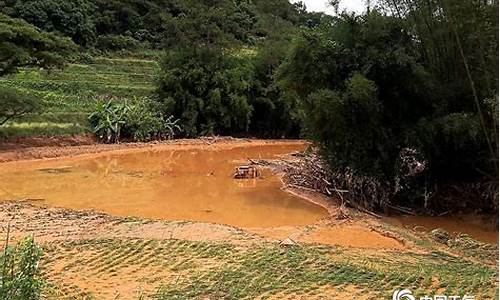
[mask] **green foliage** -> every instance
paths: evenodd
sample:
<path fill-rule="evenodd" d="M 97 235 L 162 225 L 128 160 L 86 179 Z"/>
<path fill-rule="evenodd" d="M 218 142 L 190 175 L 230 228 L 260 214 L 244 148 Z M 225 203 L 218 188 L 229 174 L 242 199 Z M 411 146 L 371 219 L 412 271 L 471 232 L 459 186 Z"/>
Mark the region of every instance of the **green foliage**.
<path fill-rule="evenodd" d="M 16 246 L 5 245 L 0 256 L 0 266 L 2 273 L 0 280 L 0 298 L 4 299 L 19 300 L 31 299 L 34 300 L 41 299 L 41 292 L 44 282 L 40 276 L 39 262 L 43 255 L 43 250 L 35 243 L 32 237 L 26 239 Z"/>
<path fill-rule="evenodd" d="M 108 102 L 99 102 L 94 112 L 89 116 L 89 120 L 93 129 L 93 132 L 99 136 L 103 140 L 108 143 L 118 143 L 121 136 L 121 130 L 124 124 L 126 124 L 126 116 L 130 108 L 126 101 L 118 102 L 106 101 Z"/>
<path fill-rule="evenodd" d="M 393 142 L 387 139 L 387 134 L 381 124 L 381 104 L 378 98 L 378 92 L 375 83 L 356 73 L 345 82 L 345 91 L 319 90 L 309 95 L 308 99 L 309 109 L 315 112 L 304 119 L 309 134 L 321 143 L 325 155 L 334 168 L 338 170 L 353 169 L 360 174 L 378 176 L 392 172 L 393 166 L 392 161 L 387 159 L 391 155 L 397 155 L 398 151 Z"/>
<path fill-rule="evenodd" d="M 251 110 L 248 97 L 252 82 L 252 65 L 244 60 L 217 50 L 211 50 L 207 48 L 200 49 L 183 49 L 182 51 L 168 52 L 161 61 L 162 72 L 160 77 L 158 93 L 167 113 L 181 119 L 185 133 L 189 136 L 196 136 L 202 134 L 222 134 L 247 130 L 249 125 Z"/>
<path fill-rule="evenodd" d="M 23 19 L 37 27 L 45 31 L 52 32 L 59 32 L 66 36 L 71 38 L 74 42 L 83 45 L 87 45 L 92 44 L 96 37 L 95 26 L 93 20 L 93 14 L 96 8 L 91 1 L 85 0 L 62 1 L 54 0 L 25 0 L 21 1 L 13 0 L 6 0 L 5 5 L 4 12 L 14 17 Z"/>
<path fill-rule="evenodd" d="M 40 122 L 16 122 L 8 123 L 0 127 L 0 138 L 24 137 L 28 136 L 47 137 L 61 136 L 83 134 L 91 131 L 85 123 L 69 123 L 64 121 L 52 122 L 48 121 Z"/>
<path fill-rule="evenodd" d="M 286 54 L 287 48 L 290 43 L 273 38 L 258 43 L 258 47 L 256 53 L 252 59 L 254 73 L 254 77 L 250 100 L 252 108 L 252 113 L 250 123 L 250 131 L 268 137 L 298 136 L 300 131 L 301 124 L 299 114 L 299 104 L 296 98 L 292 97 L 284 92 L 275 82 L 276 72 Z"/>
<path fill-rule="evenodd" d="M 164 118 L 155 104 L 147 99 L 135 99 L 131 102 L 126 101 L 114 101 L 110 100 L 106 102 L 102 101 L 98 103 L 94 111 L 89 117 L 90 124 L 94 133 L 107 143 L 118 143 L 122 137 L 139 141 L 147 141 L 152 139 L 171 138 L 180 130 L 178 120 L 174 120 L 172 116 Z"/>
<path fill-rule="evenodd" d="M 5 124 L 8 121 L 12 119 L 17 118 L 27 113 L 33 112 L 40 106 L 38 99 L 32 95 L 25 93 L 23 93 L 16 89 L 5 87 L 0 87 L 0 126 Z"/>
<path fill-rule="evenodd" d="M 20 19 L 14 19 L 0 13 L 0 76 L 13 72 L 19 67 L 33 65 L 40 67 L 48 67 L 59 66 L 64 62 L 64 58 L 75 49 L 75 45 L 68 39 L 59 37 L 53 34 L 49 34 L 41 31 L 35 27 Z"/>
<path fill-rule="evenodd" d="M 297 102 L 287 98 L 275 82 L 276 71 L 286 52 L 287 42 L 277 38 L 259 42 L 257 48 L 239 48 L 230 51 L 218 45 L 193 46 L 193 48 L 180 48 L 167 52 L 161 62 L 161 69 L 157 94 L 167 113 L 181 119 L 186 136 L 194 136 L 212 134 L 229 134 L 252 133 L 268 137 L 297 136 L 300 129 Z"/>
<path fill-rule="evenodd" d="M 450 180 L 471 180 L 488 174 L 495 176 L 498 160 L 496 153 L 498 124 L 495 120 L 496 102 L 498 76 L 497 71 L 483 66 L 498 65 L 498 42 L 498 20 L 492 20 L 498 4 L 481 4 L 468 1 L 415 1 L 415 6 L 404 6 L 409 1 L 394 1 L 386 7 L 397 7 L 392 16 L 375 10 L 361 16 L 341 14 L 331 25 L 323 24 L 312 30 L 305 30 L 296 38 L 287 57 L 279 69 L 279 87 L 288 94 L 300 100 L 305 133 L 320 144 L 325 157 L 336 171 L 351 171 L 358 176 L 370 176 L 382 182 L 388 182 L 394 187 L 400 183 L 402 154 L 408 149 L 415 149 L 427 168 L 425 174 L 427 179 L 417 182 L 421 185 L 431 182 L 441 183 Z M 472 11 L 483 18 L 470 21 L 467 11 Z M 480 44 L 479 49 L 472 46 L 472 40 Z"/>
<path fill-rule="evenodd" d="M 436 91 L 438 95 L 434 101 L 434 115 L 422 120 L 424 138 L 419 141 L 425 145 L 422 150 L 430 161 L 432 172 L 438 174 L 440 178 L 473 177 L 486 174 L 496 178 L 498 174 L 498 118 L 494 112 L 498 109 L 495 104 L 498 100 L 498 1 L 484 1 L 448 0 L 440 1 L 435 0 L 426 2 L 410 1 L 392 1 L 385 6 L 397 12 L 398 16 L 407 22 L 407 28 L 420 39 L 419 49 L 426 68 L 434 75 L 439 87 Z M 429 135 L 429 128 L 433 128 L 433 133 Z M 434 146 L 428 146 L 434 142 Z"/>
<path fill-rule="evenodd" d="M 179 121 L 172 116 L 164 118 L 158 105 L 159 104 L 146 99 L 136 99 L 132 105 L 131 105 L 126 117 L 126 122 L 124 128 L 124 135 L 132 137 L 137 141 L 147 141 L 155 139 L 170 139 L 180 132 L 182 128 L 178 125 Z"/>
<path fill-rule="evenodd" d="M 140 42 L 131 37 L 119 35 L 106 35 L 104 36 L 99 36 L 97 43 L 98 47 L 104 50 L 110 50 L 114 51 L 121 50 L 134 50 L 139 48 Z"/>
<path fill-rule="evenodd" d="M 491 162 L 489 156 L 487 141 L 484 137 L 480 121 L 477 115 L 470 113 L 453 113 L 448 115 L 430 120 L 424 119 L 420 121 L 418 129 L 419 138 L 418 139 L 422 144 L 420 148 L 427 156 L 429 160 L 429 164 L 433 167 L 434 176 L 444 178 L 448 180 L 457 179 L 474 179 L 477 175 L 478 171 L 484 174 L 490 170 Z M 464 170 L 469 170 L 465 174 Z"/>
<path fill-rule="evenodd" d="M 308 14 L 303 6 L 293 5 L 285 0 L 275 1 L 271 4 L 267 1 L 213 0 L 209 1 L 191 0 L 147 0 L 143 1 L 131 0 L 83 0 L 69 1 L 47 0 L 4 0 L 0 7 L 0 11 L 12 17 L 21 18 L 45 31 L 59 33 L 71 38 L 74 42 L 87 48 L 94 47 L 105 50 L 113 50 L 125 46 L 134 46 L 137 40 L 144 48 L 151 47 L 157 49 L 185 45 L 193 41 L 205 45 L 217 43 L 231 44 L 240 43 L 251 45 L 257 40 L 272 33 L 267 25 L 272 24 L 279 24 L 280 30 L 287 30 L 302 24 L 317 24 L 323 14 Z"/>
<path fill-rule="evenodd" d="M 297 38 L 286 60 L 281 66 L 279 71 L 280 85 L 283 90 L 295 92 L 301 99 L 304 115 L 305 133 L 322 144 L 326 156 L 334 168 L 339 171 L 349 168 L 359 175 L 368 175 L 390 181 L 394 179 L 395 173 L 394 168 L 402 143 L 406 138 L 405 128 L 411 128 L 419 117 L 429 111 L 431 97 L 429 93 L 432 86 L 426 86 L 428 75 L 418 63 L 415 54 L 415 45 L 410 35 L 403 30 L 403 23 L 392 17 L 385 17 L 374 11 L 372 14 L 364 16 L 343 15 L 330 27 L 304 32 Z"/>

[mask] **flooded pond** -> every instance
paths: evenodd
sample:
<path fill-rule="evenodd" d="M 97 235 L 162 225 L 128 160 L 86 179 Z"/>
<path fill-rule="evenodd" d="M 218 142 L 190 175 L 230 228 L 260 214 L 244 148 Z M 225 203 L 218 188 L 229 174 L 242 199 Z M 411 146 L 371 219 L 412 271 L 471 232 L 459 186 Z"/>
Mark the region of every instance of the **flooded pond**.
<path fill-rule="evenodd" d="M 267 227 L 295 225 L 308 225 L 328 216 L 327 211 L 321 207 L 294 196 L 282 190 L 280 179 L 269 170 L 263 170 L 263 179 L 234 180 L 232 176 L 237 165 L 247 162 L 247 158 L 274 158 L 296 151 L 305 150 L 306 144 L 298 142 L 289 142 L 259 145 L 252 144 L 221 149 L 207 147 L 175 148 L 152 148 L 148 150 L 109 153 L 93 156 L 45 161 L 21 162 L 0 165 L 0 200 L 15 199 L 36 199 L 46 205 L 75 209 L 92 209 L 120 216 L 132 216 L 168 220 L 181 220 L 219 223 L 242 227 Z"/>
<path fill-rule="evenodd" d="M 130 216 L 173 221 L 194 221 L 216 223 L 248 228 L 266 228 L 309 225 L 329 216 L 326 209 L 282 190 L 280 178 L 267 169 L 262 169 L 261 179 L 235 180 L 233 176 L 236 167 L 248 163 L 248 158 L 261 159 L 271 159 L 305 149 L 306 144 L 302 142 L 275 142 L 269 143 L 249 142 L 230 145 L 166 145 L 140 149 L 132 149 L 66 158 L 34 161 L 21 161 L 0 164 L 0 200 L 10 200 L 29 199 L 44 205 L 81 210 L 90 209 L 118 216 Z M 498 244 L 498 230 L 487 226 L 473 218 L 409 216 L 383 218 L 385 222 L 412 229 L 418 227 L 427 231 L 440 227 L 451 233 L 456 232 L 465 233 L 480 241 Z"/>

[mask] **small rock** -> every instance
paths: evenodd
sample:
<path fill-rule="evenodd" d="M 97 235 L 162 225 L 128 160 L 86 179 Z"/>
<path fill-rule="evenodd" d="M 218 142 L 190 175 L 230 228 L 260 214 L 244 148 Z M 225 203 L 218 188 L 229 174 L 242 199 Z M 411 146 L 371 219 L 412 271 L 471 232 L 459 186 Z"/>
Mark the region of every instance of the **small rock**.
<path fill-rule="evenodd" d="M 441 243 L 445 244 L 452 238 L 450 234 L 444 230 L 439 228 L 438 228 L 436 229 L 435 229 L 430 232 L 430 236 L 435 240 Z"/>
<path fill-rule="evenodd" d="M 280 245 L 283 246 L 293 246 L 297 245 L 297 243 L 291 239 L 289 238 L 286 239 L 280 242 Z"/>

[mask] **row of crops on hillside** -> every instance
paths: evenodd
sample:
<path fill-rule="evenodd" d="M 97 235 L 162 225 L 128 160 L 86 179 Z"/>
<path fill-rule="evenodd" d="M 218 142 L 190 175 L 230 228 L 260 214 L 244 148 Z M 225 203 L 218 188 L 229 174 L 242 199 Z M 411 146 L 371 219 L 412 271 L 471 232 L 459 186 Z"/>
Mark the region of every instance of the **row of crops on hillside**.
<path fill-rule="evenodd" d="M 4 77 L 0 81 L 0 87 L 10 87 L 32 95 L 40 100 L 40 109 L 36 112 L 26 114 L 20 118 L 9 122 L 0 128 L 0 136 L 8 137 L 17 136 L 46 135 L 66 135 L 90 132 L 88 117 L 96 105 L 97 101 L 112 99 L 126 100 L 136 97 L 147 97 L 154 91 L 154 83 L 158 70 L 156 62 L 147 60 L 94 58 L 90 64 L 71 64 L 63 69 L 49 70 L 30 68 L 25 68 L 14 74 Z"/>

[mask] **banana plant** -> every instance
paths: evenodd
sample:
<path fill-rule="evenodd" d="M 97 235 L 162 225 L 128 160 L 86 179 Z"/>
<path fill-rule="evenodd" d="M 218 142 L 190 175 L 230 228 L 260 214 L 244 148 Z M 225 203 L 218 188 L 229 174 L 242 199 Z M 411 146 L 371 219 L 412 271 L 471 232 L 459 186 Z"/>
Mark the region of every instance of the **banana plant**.
<path fill-rule="evenodd" d="M 127 114 L 130 109 L 129 105 L 127 101 L 117 102 L 110 100 L 106 102 L 99 102 L 96 107 L 95 111 L 89 117 L 93 132 L 107 143 L 119 143 L 120 139 L 121 131 L 122 126 L 126 123 Z"/>
<path fill-rule="evenodd" d="M 180 120 L 178 119 L 174 119 L 174 115 L 173 117 L 172 115 L 167 118 L 166 119 L 164 124 L 166 131 L 167 138 L 170 139 L 175 135 L 176 131 L 178 132 L 182 131 L 181 127 L 178 124 Z"/>

